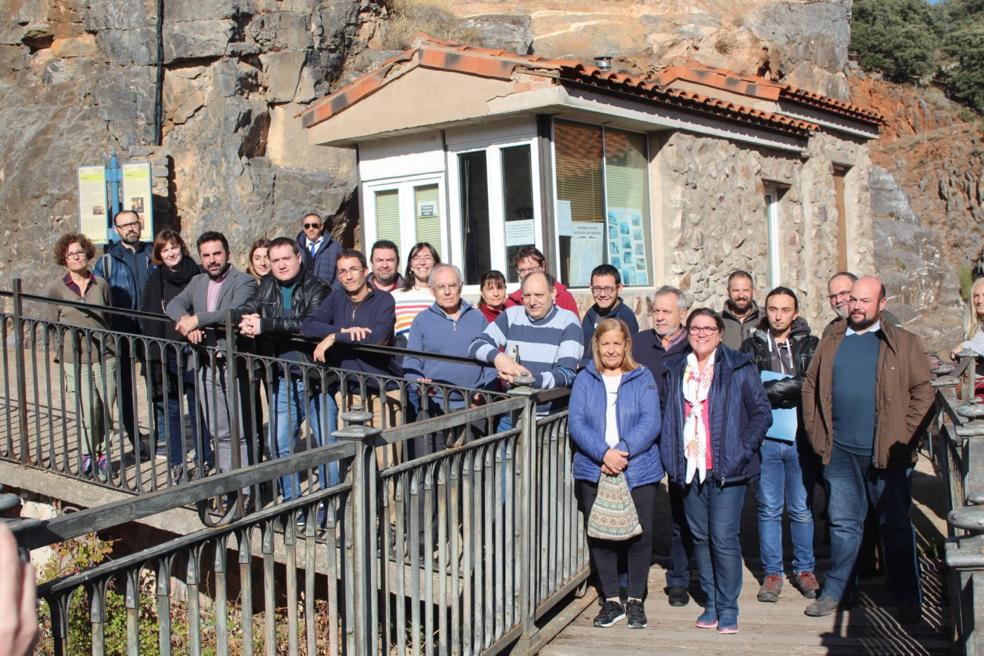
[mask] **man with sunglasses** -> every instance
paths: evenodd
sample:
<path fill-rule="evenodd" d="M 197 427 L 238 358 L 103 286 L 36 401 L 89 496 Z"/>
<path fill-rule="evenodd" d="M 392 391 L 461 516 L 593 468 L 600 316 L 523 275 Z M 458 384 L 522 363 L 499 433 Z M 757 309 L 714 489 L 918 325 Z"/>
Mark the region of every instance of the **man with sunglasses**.
<path fill-rule="evenodd" d="M 303 257 L 303 263 L 305 270 L 329 285 L 333 285 L 336 279 L 336 262 L 342 251 L 342 245 L 331 237 L 331 231 L 319 214 L 312 212 L 305 215 L 302 220 L 302 230 L 297 237 L 297 242 Z"/>
<path fill-rule="evenodd" d="M 152 269 L 150 260 L 152 251 L 151 245 L 141 240 L 143 224 L 139 214 L 131 210 L 122 210 L 113 217 L 114 230 L 119 240 L 110 246 L 96 264 L 93 271 L 95 275 L 108 280 L 113 307 L 125 310 L 140 310 L 142 295 Z M 120 420 L 129 441 L 136 451 L 137 423 L 134 414 L 134 393 L 133 378 L 135 371 L 134 355 L 140 358 L 140 342 L 134 342 L 138 352 L 132 353 L 129 340 L 120 339 L 116 350 L 119 378 Z M 142 334 L 138 319 L 131 315 L 113 313 L 110 324 L 111 330 L 138 335 Z M 149 457 L 150 445 L 143 444 L 139 454 L 143 458 Z M 149 379 L 154 375 L 144 364 L 143 373 Z M 153 388 L 151 379 L 147 382 Z"/>

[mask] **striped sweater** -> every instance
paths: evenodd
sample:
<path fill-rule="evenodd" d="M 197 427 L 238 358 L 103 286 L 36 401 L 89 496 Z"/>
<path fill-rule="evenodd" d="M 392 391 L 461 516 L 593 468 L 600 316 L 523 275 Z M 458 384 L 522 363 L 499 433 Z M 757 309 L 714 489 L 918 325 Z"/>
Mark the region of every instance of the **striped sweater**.
<path fill-rule="evenodd" d="M 425 289 L 412 288 L 406 291 L 398 290 L 390 292 L 395 302 L 395 323 L 394 330 L 395 342 L 397 346 L 405 346 L 408 340 L 411 324 L 417 315 L 431 306 L 435 301 L 434 297 L 429 288 Z"/>
<path fill-rule="evenodd" d="M 469 350 L 471 357 L 491 363 L 503 347 L 506 353 L 511 354 L 514 346 L 518 346 L 521 364 L 534 375 L 534 387 L 541 389 L 572 385 L 575 375 L 575 371 L 583 354 L 582 331 L 578 318 L 573 312 L 554 306 L 543 319 L 531 320 L 523 306 L 513 306 L 502 311 L 493 323 L 488 324 L 482 334 L 473 341 Z"/>

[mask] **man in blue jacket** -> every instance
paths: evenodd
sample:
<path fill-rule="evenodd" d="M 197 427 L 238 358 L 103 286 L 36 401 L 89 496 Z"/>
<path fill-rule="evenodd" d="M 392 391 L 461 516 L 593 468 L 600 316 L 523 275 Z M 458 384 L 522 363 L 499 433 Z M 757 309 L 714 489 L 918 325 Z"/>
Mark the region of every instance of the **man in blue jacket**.
<path fill-rule="evenodd" d="M 332 238 L 330 228 L 318 214 L 313 212 L 305 215 L 302 220 L 302 230 L 297 237 L 297 243 L 303 254 L 305 270 L 309 272 L 327 284 L 332 285 L 336 279 L 336 262 L 342 250 L 342 245 Z"/>
<path fill-rule="evenodd" d="M 143 292 L 152 269 L 150 244 L 141 241 L 142 223 L 140 216 L 132 210 L 122 210 L 114 216 L 114 229 L 120 240 L 111 246 L 95 265 L 94 274 L 105 279 L 109 282 L 113 307 L 126 310 L 139 310 Z M 117 364 L 120 377 L 118 391 L 121 403 L 121 421 L 128 439 L 136 450 L 137 422 L 134 416 L 133 369 L 135 365 L 128 340 L 120 340 L 117 346 Z M 122 314 L 112 314 L 111 330 L 138 335 L 142 334 L 138 320 L 133 316 Z M 149 445 L 142 445 L 140 449 L 141 458 L 149 455 Z M 149 377 L 151 373 L 145 365 L 142 372 Z M 139 341 L 136 345 L 139 355 Z"/>

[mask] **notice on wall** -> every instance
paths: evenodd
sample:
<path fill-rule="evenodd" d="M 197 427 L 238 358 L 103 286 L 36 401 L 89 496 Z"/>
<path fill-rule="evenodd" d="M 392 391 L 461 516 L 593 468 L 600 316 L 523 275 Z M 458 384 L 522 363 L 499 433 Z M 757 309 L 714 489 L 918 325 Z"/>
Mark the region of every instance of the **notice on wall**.
<path fill-rule="evenodd" d="M 623 284 L 644 286 L 649 284 L 649 275 L 647 259 L 647 246 L 645 240 L 641 212 L 633 208 L 609 208 L 607 219 L 609 255 L 609 263 L 619 269 Z"/>
<path fill-rule="evenodd" d="M 591 272 L 597 265 L 603 261 L 604 251 L 604 223 L 598 222 L 574 222 L 572 232 L 570 246 L 569 285 L 575 287 L 586 287 L 590 285 Z"/>
<path fill-rule="evenodd" d="M 78 230 L 94 243 L 100 244 L 108 242 L 108 225 L 106 179 L 105 167 L 101 166 L 83 166 L 78 168 L 79 219 Z"/>
<path fill-rule="evenodd" d="M 557 225 L 558 235 L 562 237 L 568 237 L 573 235 L 574 230 L 573 226 L 571 201 L 567 200 L 558 200 L 556 209 L 557 211 Z"/>
<path fill-rule="evenodd" d="M 505 222 L 505 243 L 506 247 L 530 245 L 535 244 L 535 232 L 533 219 L 525 219 L 523 220 L 513 220 Z"/>
<path fill-rule="evenodd" d="M 137 162 L 122 165 L 122 209 L 131 210 L 137 213 L 142 220 L 144 236 L 154 234 L 153 215 L 153 200 L 151 188 L 152 181 L 151 172 L 151 166 L 149 162 Z"/>

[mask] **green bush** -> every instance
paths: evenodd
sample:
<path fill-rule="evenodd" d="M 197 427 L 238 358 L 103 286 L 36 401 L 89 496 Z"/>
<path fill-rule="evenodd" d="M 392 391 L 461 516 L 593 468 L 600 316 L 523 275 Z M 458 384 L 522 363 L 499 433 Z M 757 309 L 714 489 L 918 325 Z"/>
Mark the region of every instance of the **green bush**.
<path fill-rule="evenodd" d="M 863 69 L 881 71 L 886 77 L 895 81 L 904 81 L 933 74 L 937 66 L 937 55 L 941 34 L 941 23 L 939 12 L 923 0 L 856 0 L 853 7 L 853 17 L 851 27 L 851 47 Z"/>

